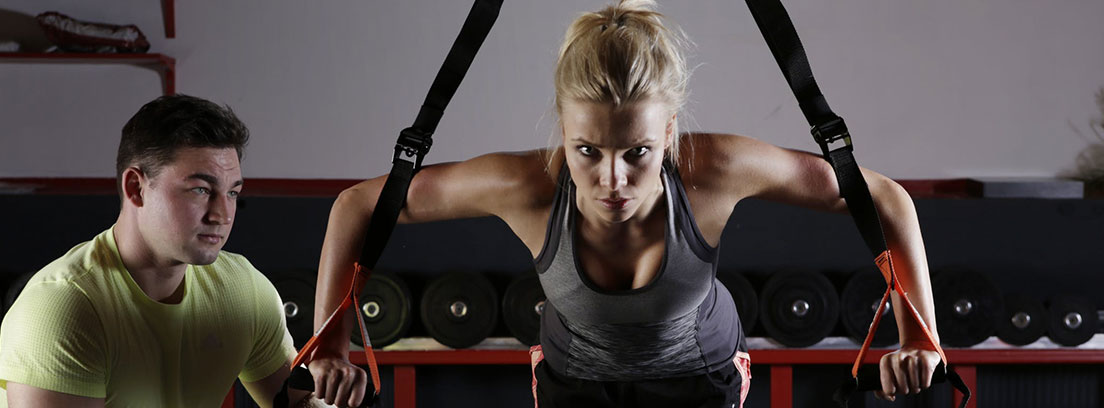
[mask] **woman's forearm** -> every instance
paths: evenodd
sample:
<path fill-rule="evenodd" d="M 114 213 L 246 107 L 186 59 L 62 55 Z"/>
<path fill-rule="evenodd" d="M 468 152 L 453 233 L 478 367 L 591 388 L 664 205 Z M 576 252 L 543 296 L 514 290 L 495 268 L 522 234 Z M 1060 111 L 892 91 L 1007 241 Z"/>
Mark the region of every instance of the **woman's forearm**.
<path fill-rule="evenodd" d="M 887 178 L 876 183 L 871 183 L 872 191 L 876 198 L 877 205 L 896 274 L 902 289 L 906 291 L 910 300 L 938 343 L 939 339 L 936 326 L 933 296 L 925 250 L 917 215 L 912 199 L 900 185 Z M 896 291 L 891 298 L 899 330 L 902 346 L 913 345 L 922 348 L 928 348 L 929 340 Z"/>
<path fill-rule="evenodd" d="M 364 241 L 364 235 L 371 217 L 381 186 L 373 179 L 354 186 L 340 194 L 331 209 L 320 259 L 315 298 L 314 328 L 316 332 L 342 302 L 349 289 L 354 271 L 354 263 L 359 260 L 360 251 Z M 320 345 L 323 353 L 334 353 L 347 354 L 350 334 L 355 316 L 349 312 L 329 324 L 339 326 L 332 329 L 333 333 Z"/>

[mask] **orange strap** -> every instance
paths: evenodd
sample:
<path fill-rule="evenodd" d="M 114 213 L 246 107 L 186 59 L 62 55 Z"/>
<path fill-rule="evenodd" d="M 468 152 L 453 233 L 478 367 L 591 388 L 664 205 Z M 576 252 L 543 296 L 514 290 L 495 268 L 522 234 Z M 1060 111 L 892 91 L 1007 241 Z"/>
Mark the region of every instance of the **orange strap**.
<path fill-rule="evenodd" d="M 907 291 L 902 288 L 895 272 L 890 251 L 886 250 L 876 258 L 875 262 L 887 283 L 887 289 L 880 302 L 867 335 L 852 368 L 852 376 L 857 378 L 859 368 L 867 351 L 870 347 L 883 313 L 893 291 L 897 292 L 913 318 L 919 325 L 930 343 L 938 353 L 945 367 L 950 365 L 943 350 L 938 343 L 934 340 L 934 336 L 911 301 L 909 300 Z"/>
<path fill-rule="evenodd" d="M 292 363 L 292 368 L 297 367 L 301 364 L 308 365 L 313 358 L 314 351 L 318 348 L 321 338 L 328 335 L 331 328 L 340 326 L 338 324 L 330 325 L 333 320 L 343 318 L 345 312 L 351 307 L 355 307 L 358 325 L 361 332 L 362 343 L 376 396 L 380 393 L 381 384 L 377 364 L 363 318 L 359 311 L 360 307 L 357 295 L 360 291 L 362 283 L 370 277 L 370 271 L 358 263 L 354 263 L 354 272 L 349 292 L 342 302 L 297 354 Z"/>

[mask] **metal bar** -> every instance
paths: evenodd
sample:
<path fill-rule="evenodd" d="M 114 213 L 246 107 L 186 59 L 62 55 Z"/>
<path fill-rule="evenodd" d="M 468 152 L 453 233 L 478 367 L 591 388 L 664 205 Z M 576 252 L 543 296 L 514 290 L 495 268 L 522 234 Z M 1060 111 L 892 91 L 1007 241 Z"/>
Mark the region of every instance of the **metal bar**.
<path fill-rule="evenodd" d="M 976 366 L 972 365 L 955 365 L 954 368 L 968 388 L 973 391 L 972 396 L 966 407 L 967 408 L 977 408 L 977 402 L 979 391 L 977 387 L 977 379 Z M 956 391 L 952 391 L 952 406 L 956 407 L 961 404 L 962 395 Z"/>
<path fill-rule="evenodd" d="M 792 366 L 780 364 L 771 365 L 770 384 L 771 389 L 770 400 L 770 408 L 792 408 L 793 404 L 793 389 Z"/>
<path fill-rule="evenodd" d="M 394 376 L 394 408 L 416 408 L 416 379 L 415 366 L 411 365 L 398 365 L 393 368 Z"/>
<path fill-rule="evenodd" d="M 236 384 L 230 387 L 230 389 L 223 401 L 221 408 L 235 408 L 235 398 Z"/>

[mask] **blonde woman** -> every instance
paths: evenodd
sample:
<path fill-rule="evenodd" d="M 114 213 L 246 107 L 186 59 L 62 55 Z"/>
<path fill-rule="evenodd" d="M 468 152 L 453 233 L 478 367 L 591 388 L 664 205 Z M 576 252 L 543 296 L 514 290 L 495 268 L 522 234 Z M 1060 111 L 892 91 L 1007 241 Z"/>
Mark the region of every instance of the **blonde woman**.
<path fill-rule="evenodd" d="M 750 138 L 723 134 L 679 134 L 677 118 L 685 99 L 688 73 L 676 31 L 666 27 L 651 1 L 626 1 L 576 18 L 567 31 L 555 73 L 555 102 L 563 146 L 524 153 L 492 153 L 462 162 L 426 166 L 413 178 L 400 224 L 485 216 L 501 217 L 530 251 L 548 299 L 541 323 L 541 344 L 533 349 L 534 398 L 540 407 L 672 406 L 741 407 L 750 383 L 746 343 L 732 296 L 715 278 L 719 238 L 737 202 L 753 197 L 829 211 L 846 212 L 831 166 L 816 155 L 779 148 Z M 333 206 L 321 257 L 317 294 L 316 327 L 337 308 L 344 295 L 385 177 L 367 180 L 341 193 Z M 911 199 L 900 186 L 878 173 L 863 171 L 877 204 L 902 283 L 909 287 L 922 317 L 934 332 L 935 322 L 922 239 Z M 350 313 L 327 344 L 321 345 L 309 367 L 316 380 L 316 393 L 327 402 L 355 406 L 365 396 L 366 373 L 348 362 L 348 334 L 353 323 Z M 902 349 L 883 357 L 883 398 L 927 389 L 939 358 L 916 323 L 899 314 Z"/>

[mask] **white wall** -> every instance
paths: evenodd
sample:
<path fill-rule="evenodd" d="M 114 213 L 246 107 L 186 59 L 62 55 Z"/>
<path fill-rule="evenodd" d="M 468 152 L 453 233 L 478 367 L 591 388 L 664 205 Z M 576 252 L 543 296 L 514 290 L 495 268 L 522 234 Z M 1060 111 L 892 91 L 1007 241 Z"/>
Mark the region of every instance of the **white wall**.
<path fill-rule="evenodd" d="M 1087 124 L 1101 115 L 1093 96 L 1104 84 L 1104 1 L 950 0 L 908 1 L 839 0 L 825 2 L 787 1 L 822 87 L 832 107 L 849 121 L 862 164 L 896 178 L 940 178 L 994 176 L 1053 176 L 1073 168 L 1076 156 L 1095 139 Z M 467 0 L 177 1 L 177 39 L 164 39 L 159 1 L 119 0 L 98 3 L 70 0 L 3 0 L 0 9 L 28 14 L 54 9 L 84 20 L 138 24 L 152 41 L 152 50 L 176 57 L 178 91 L 231 105 L 251 128 L 253 137 L 244 165 L 247 177 L 310 178 L 360 178 L 386 173 L 396 132 L 410 124 L 471 3 Z M 0 177 L 111 177 L 119 130 L 137 108 L 160 93 L 159 77 L 149 69 L 112 65 L 0 64 Z M 551 73 L 562 32 L 577 12 L 599 8 L 603 1 L 506 0 L 501 16 L 439 128 L 429 162 L 461 160 L 489 151 L 522 150 L 544 146 L 553 127 Z M 799 110 L 742 1 L 664 1 L 660 8 L 680 24 L 695 42 L 691 108 L 684 128 L 742 133 L 788 147 L 815 149 Z"/>

